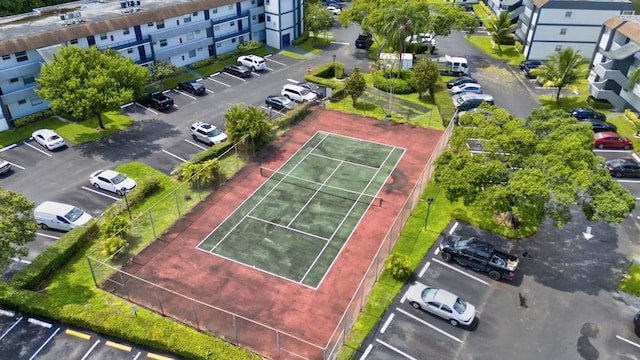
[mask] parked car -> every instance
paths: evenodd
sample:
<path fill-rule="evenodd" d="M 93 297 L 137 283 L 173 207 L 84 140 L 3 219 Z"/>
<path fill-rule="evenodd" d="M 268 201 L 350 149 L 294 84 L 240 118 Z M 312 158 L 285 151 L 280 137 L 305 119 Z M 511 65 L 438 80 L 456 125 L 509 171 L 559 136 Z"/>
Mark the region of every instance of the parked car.
<path fill-rule="evenodd" d="M 525 68 L 533 68 L 538 67 L 544 64 L 544 62 L 540 60 L 526 60 L 522 62 L 519 65 L 520 70 L 524 72 Z"/>
<path fill-rule="evenodd" d="M 224 71 L 232 75 L 242 78 L 246 78 L 251 76 L 251 70 L 245 66 L 243 65 L 228 65 L 224 67 Z"/>
<path fill-rule="evenodd" d="M 50 201 L 46 201 L 38 205 L 34 210 L 34 217 L 36 224 L 44 230 L 46 230 L 50 228 L 65 231 L 69 231 L 77 227 L 84 226 L 93 218 L 91 215 L 80 209 L 71 205 Z"/>
<path fill-rule="evenodd" d="M 637 336 L 640 336 L 640 311 L 638 312 L 637 312 L 633 319 L 634 327 L 634 331 Z"/>
<path fill-rule="evenodd" d="M 281 95 L 287 97 L 292 100 L 302 102 L 311 102 L 317 100 L 317 95 L 308 89 L 298 85 L 290 84 L 285 84 L 281 91 Z"/>
<path fill-rule="evenodd" d="M 277 110 L 290 110 L 295 108 L 299 105 L 296 102 L 284 96 L 278 95 L 276 96 L 268 96 L 265 100 L 265 104 L 270 107 Z"/>
<path fill-rule="evenodd" d="M 616 132 L 618 128 L 614 125 L 597 119 L 593 119 L 586 118 L 588 119 L 583 119 L 579 120 L 580 122 L 587 123 L 591 123 L 592 127 L 592 129 L 595 133 L 602 132 Z"/>
<path fill-rule="evenodd" d="M 7 161 L 3 159 L 0 159 L 0 174 L 4 174 L 9 172 L 11 170 L 12 164 Z"/>
<path fill-rule="evenodd" d="M 32 135 L 33 139 L 39 144 L 49 150 L 53 150 L 62 147 L 66 145 L 65 140 L 54 131 L 50 129 L 41 129 L 33 132 Z"/>
<path fill-rule="evenodd" d="M 341 4 L 337 1 L 323 1 L 322 4 L 322 6 L 326 7 L 331 6 L 335 7 L 341 10 L 342 10 L 342 4 Z"/>
<path fill-rule="evenodd" d="M 640 164 L 632 159 L 613 159 L 605 162 L 605 166 L 609 172 L 613 177 L 640 177 Z"/>
<path fill-rule="evenodd" d="M 113 170 L 98 170 L 90 175 L 89 180 L 92 185 L 97 189 L 101 189 L 112 192 L 122 196 L 126 193 L 132 191 L 137 186 L 136 182 L 125 175 Z"/>
<path fill-rule="evenodd" d="M 204 85 L 202 83 L 195 80 L 187 80 L 189 81 L 184 81 L 179 83 L 178 86 L 178 90 L 188 92 L 194 95 L 203 95 L 206 93 L 206 89 Z"/>
<path fill-rule="evenodd" d="M 373 38 L 371 34 L 365 33 L 360 33 L 358 37 L 355 42 L 356 49 L 357 48 L 364 49 L 368 49 L 373 43 Z"/>
<path fill-rule="evenodd" d="M 192 134 L 193 139 L 211 145 L 219 144 L 227 140 L 227 135 L 215 126 L 205 122 L 197 122 L 192 124 L 190 130 Z"/>
<path fill-rule="evenodd" d="M 261 57 L 256 55 L 247 55 L 238 57 L 237 61 L 239 64 L 251 69 L 253 71 L 261 71 L 266 69 L 266 64 L 265 59 Z"/>
<path fill-rule="evenodd" d="M 339 15 L 341 12 L 341 8 L 333 5 L 328 5 L 330 6 L 326 6 L 326 9 L 330 11 L 333 15 Z"/>
<path fill-rule="evenodd" d="M 446 320 L 453 326 L 464 325 L 470 325 L 475 318 L 476 312 L 475 306 L 467 302 L 451 292 L 441 289 L 429 287 L 425 285 L 416 282 L 407 290 L 406 298 L 413 308 L 429 312 Z"/>
<path fill-rule="evenodd" d="M 589 108 L 575 108 L 570 111 L 569 115 L 578 119 L 583 119 L 590 118 L 597 119 L 602 121 L 606 121 L 607 118 L 605 114 L 601 113 Z"/>
<path fill-rule="evenodd" d="M 300 86 L 308 89 L 312 92 L 316 94 L 318 98 L 322 98 L 321 99 L 326 97 L 326 92 L 325 87 L 321 86 L 318 86 L 317 84 L 309 82 L 308 82 L 297 84 Z"/>
<path fill-rule="evenodd" d="M 633 148 L 632 142 L 627 138 L 619 135 L 615 132 L 599 132 L 594 134 L 594 146 L 601 149 L 606 148 L 616 148 L 628 150 Z"/>
<path fill-rule="evenodd" d="M 479 84 L 473 83 L 467 83 L 456 86 L 455 86 L 448 90 L 450 95 L 455 95 L 463 93 L 471 93 L 482 94 L 483 92 L 482 88 Z"/>
<path fill-rule="evenodd" d="M 471 109 L 479 107 L 483 102 L 485 102 L 491 105 L 494 105 L 494 99 L 491 95 L 487 94 L 461 93 L 463 94 L 453 95 L 452 98 L 453 104 L 457 111 L 467 111 Z"/>
<path fill-rule="evenodd" d="M 463 84 L 470 83 L 478 83 L 477 80 L 467 76 L 461 76 L 447 82 L 446 84 L 448 89 L 450 89 L 454 87 L 455 86 L 459 86 Z"/>
<path fill-rule="evenodd" d="M 163 92 L 160 91 L 156 92 L 150 93 L 145 96 L 137 100 L 137 103 L 147 108 L 152 108 L 161 111 L 165 111 L 172 108 L 174 104 L 174 100 L 163 93 Z"/>
<path fill-rule="evenodd" d="M 494 280 L 498 280 L 503 279 L 512 280 L 515 275 L 519 261 L 517 257 L 497 249 L 490 243 L 484 240 L 474 237 L 463 237 L 452 235 L 446 235 L 441 241 L 439 247 L 442 259 L 447 262 L 455 261 L 461 265 L 467 266 L 476 271 L 488 273 L 490 278 Z"/>
<path fill-rule="evenodd" d="M 427 45 L 436 46 L 437 44 L 432 33 L 420 33 L 418 34 L 412 35 L 405 38 L 405 42 L 413 44 L 417 44 L 419 43 Z"/>

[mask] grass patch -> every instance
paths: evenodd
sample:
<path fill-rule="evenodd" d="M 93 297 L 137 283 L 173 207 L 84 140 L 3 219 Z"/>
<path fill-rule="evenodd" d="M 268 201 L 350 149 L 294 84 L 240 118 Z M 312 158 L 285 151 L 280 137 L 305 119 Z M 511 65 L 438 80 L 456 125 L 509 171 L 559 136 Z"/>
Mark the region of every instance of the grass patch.
<path fill-rule="evenodd" d="M 560 102 L 556 102 L 556 90 L 549 90 L 553 94 L 539 96 L 538 99 L 540 101 L 541 105 L 551 109 L 560 109 L 568 112 L 575 107 L 590 107 L 588 101 L 589 96 L 588 89 L 589 85 L 587 79 L 583 79 L 576 85 L 569 87 L 561 93 Z M 575 95 L 567 95 L 567 90 L 578 94 Z"/>
<path fill-rule="evenodd" d="M 225 66 L 227 65 L 236 64 L 237 62 L 237 58 L 233 57 L 235 58 L 224 59 L 226 60 L 221 61 L 202 67 L 195 69 L 194 70 L 200 74 L 205 75 L 203 76 L 208 76 L 214 73 L 221 72 L 222 72 Z"/>
<path fill-rule="evenodd" d="M 492 45 L 492 38 L 487 36 L 467 36 L 466 39 L 475 46 L 492 57 L 496 59 L 501 60 L 507 63 L 507 64 L 515 66 L 521 64 L 519 63 L 525 60 L 525 56 L 521 53 L 512 45 L 501 45 L 502 52 L 498 51 L 497 47 L 494 49 Z"/>
<path fill-rule="evenodd" d="M 106 130 L 99 130 L 97 118 L 93 118 L 82 122 L 73 122 L 63 121 L 56 117 L 52 117 L 21 127 L 0 132 L 0 146 L 4 147 L 30 138 L 33 131 L 45 128 L 51 129 L 55 131 L 69 142 L 75 144 L 80 144 L 94 141 L 125 129 L 133 124 L 133 120 L 127 116 L 123 115 L 115 111 L 104 113 L 102 117 Z"/>
<path fill-rule="evenodd" d="M 630 267 L 624 279 L 619 283 L 619 289 L 625 292 L 636 296 L 640 296 L 640 264 L 633 263 Z"/>
<path fill-rule="evenodd" d="M 280 53 L 280 54 L 287 57 L 297 60 L 301 60 L 302 61 L 307 60 L 307 57 L 303 55 L 293 52 L 286 50 L 285 50 Z"/>

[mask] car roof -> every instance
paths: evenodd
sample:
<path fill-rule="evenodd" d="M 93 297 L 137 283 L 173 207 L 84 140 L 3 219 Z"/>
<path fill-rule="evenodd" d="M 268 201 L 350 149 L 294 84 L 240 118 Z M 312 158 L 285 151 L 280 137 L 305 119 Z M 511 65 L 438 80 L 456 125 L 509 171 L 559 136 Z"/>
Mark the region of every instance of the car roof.
<path fill-rule="evenodd" d="M 424 299 L 427 301 L 436 301 L 446 305 L 453 306 L 458 297 L 452 293 L 446 290 L 436 288 L 432 288 L 430 289 L 437 290 L 431 294 L 430 298 Z"/>
<path fill-rule="evenodd" d="M 50 129 L 40 129 L 33 132 L 33 134 L 51 135 L 57 134 L 52 130 Z"/>
<path fill-rule="evenodd" d="M 197 122 L 191 125 L 194 127 L 197 127 L 205 129 L 212 129 L 216 127 L 214 125 L 204 122 Z"/>
<path fill-rule="evenodd" d="M 599 132 L 594 135 L 597 138 L 614 137 L 621 137 L 615 132 L 608 131 L 606 132 Z"/>
<path fill-rule="evenodd" d="M 120 174 L 120 173 L 113 170 L 104 170 L 99 173 L 95 175 L 100 175 L 105 177 L 108 178 L 112 178 Z"/>
<path fill-rule="evenodd" d="M 622 158 L 624 159 L 614 159 L 607 161 L 606 160 L 606 164 L 612 165 L 614 166 L 618 166 L 626 164 L 639 164 L 635 161 L 630 159 L 626 159 Z"/>

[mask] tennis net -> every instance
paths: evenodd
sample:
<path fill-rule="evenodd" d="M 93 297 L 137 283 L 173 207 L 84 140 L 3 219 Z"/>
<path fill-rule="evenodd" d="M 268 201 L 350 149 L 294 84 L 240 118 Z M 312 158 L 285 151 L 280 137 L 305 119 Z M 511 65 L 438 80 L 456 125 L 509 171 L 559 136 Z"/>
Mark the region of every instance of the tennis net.
<path fill-rule="evenodd" d="M 383 202 L 382 198 L 378 196 L 374 196 L 325 184 L 320 183 L 310 180 L 301 178 L 293 175 L 281 173 L 275 170 L 264 167 L 260 167 L 260 172 L 261 176 L 266 177 L 281 182 L 312 190 L 345 199 L 375 206 L 381 207 Z"/>

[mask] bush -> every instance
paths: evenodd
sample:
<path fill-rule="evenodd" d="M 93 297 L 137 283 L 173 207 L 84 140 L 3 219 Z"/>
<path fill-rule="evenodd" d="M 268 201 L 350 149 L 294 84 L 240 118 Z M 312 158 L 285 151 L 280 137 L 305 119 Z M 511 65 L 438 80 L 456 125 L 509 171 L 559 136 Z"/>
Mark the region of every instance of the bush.
<path fill-rule="evenodd" d="M 613 105 L 607 101 L 605 100 L 596 99 L 592 96 L 589 96 L 586 101 L 588 105 L 595 109 L 602 110 L 609 110 L 613 109 Z"/>
<path fill-rule="evenodd" d="M 307 40 L 309 36 L 309 32 L 308 31 L 304 31 L 300 36 L 291 42 L 291 44 L 295 46 L 299 45 L 303 43 Z"/>
<path fill-rule="evenodd" d="M 120 215 L 113 218 L 103 221 L 100 227 L 100 234 L 102 238 L 108 238 L 119 234 L 126 230 L 130 222 L 126 217 Z"/>
<path fill-rule="evenodd" d="M 344 76 L 345 69 L 345 65 L 343 63 L 339 62 L 336 62 L 332 63 L 332 70 L 333 68 L 334 77 L 338 79 L 342 79 Z"/>
<path fill-rule="evenodd" d="M 212 57 L 199 61 L 195 62 L 190 65 L 191 68 L 196 69 L 204 67 L 215 63 L 216 61 L 216 59 Z"/>
<path fill-rule="evenodd" d="M 247 54 L 254 50 L 260 49 L 265 45 L 259 41 L 253 40 L 252 40 L 239 44 L 235 52 L 239 54 Z"/>
<path fill-rule="evenodd" d="M 101 254 L 104 256 L 109 256 L 113 255 L 118 251 L 128 245 L 127 241 L 123 237 L 118 235 L 115 235 L 110 237 L 102 239 L 101 244 L 102 249 Z M 122 255 L 122 252 L 118 253 Z"/>
<path fill-rule="evenodd" d="M 31 124 L 43 119 L 45 119 L 53 116 L 54 114 L 52 110 L 49 109 L 22 117 L 18 119 L 14 120 L 13 125 L 17 128 Z"/>
<path fill-rule="evenodd" d="M 514 47 L 518 52 L 522 53 L 523 51 L 523 46 L 521 42 L 519 41 L 515 41 L 514 46 Z"/>
<path fill-rule="evenodd" d="M 311 103 L 305 103 L 299 106 L 292 110 L 288 111 L 285 115 L 280 117 L 275 120 L 275 124 L 278 129 L 286 129 L 292 125 L 297 123 L 306 117 L 310 112 Z"/>
<path fill-rule="evenodd" d="M 159 178 L 154 176 L 140 180 L 139 179 L 135 189 L 115 202 L 112 206 L 107 209 L 104 214 L 104 218 L 114 218 L 121 214 L 125 213 L 127 210 L 127 201 L 129 208 L 141 202 L 146 198 L 161 190 L 162 188 L 162 184 Z"/>
<path fill-rule="evenodd" d="M 640 120 L 636 114 L 631 110 L 630 109 L 626 109 L 624 113 L 625 116 L 633 123 L 635 128 L 635 132 L 634 135 L 638 136 L 640 133 Z"/>
<path fill-rule="evenodd" d="M 390 271 L 391 274 L 395 279 L 402 280 L 406 279 L 411 273 L 411 261 L 409 256 L 403 254 L 397 253 L 392 253 L 388 259 L 386 268 Z"/>
<path fill-rule="evenodd" d="M 407 70 L 401 70 L 401 78 L 397 78 L 397 70 L 379 70 L 374 73 L 374 86 L 378 89 L 387 92 L 392 92 L 395 94 L 408 94 L 414 92 L 415 90 L 410 84 L 411 71 Z"/>

